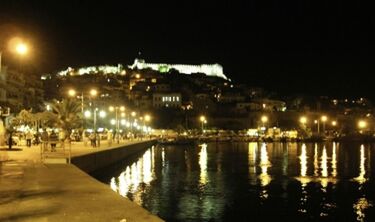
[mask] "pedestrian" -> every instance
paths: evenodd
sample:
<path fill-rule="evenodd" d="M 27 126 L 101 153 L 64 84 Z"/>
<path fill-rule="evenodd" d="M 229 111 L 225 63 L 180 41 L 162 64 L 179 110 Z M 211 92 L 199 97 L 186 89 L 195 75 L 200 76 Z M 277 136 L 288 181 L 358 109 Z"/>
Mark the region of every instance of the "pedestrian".
<path fill-rule="evenodd" d="M 34 140 L 36 145 L 39 145 L 40 141 L 40 133 L 38 132 L 37 131 L 34 135 Z"/>
<path fill-rule="evenodd" d="M 91 133 L 89 137 L 90 141 L 91 141 L 91 145 L 92 147 L 96 147 L 96 137 L 95 133 Z"/>
<path fill-rule="evenodd" d="M 88 138 L 85 130 L 83 130 L 82 135 L 82 139 L 84 146 L 87 146 L 87 141 L 88 143 L 89 138 Z"/>
<path fill-rule="evenodd" d="M 56 152 L 56 145 L 58 141 L 58 135 L 53 131 L 52 131 L 49 137 L 49 141 L 51 145 L 51 152 Z"/>
<path fill-rule="evenodd" d="M 107 133 L 108 146 L 111 146 L 112 144 L 113 136 L 111 131 L 109 129 Z"/>
<path fill-rule="evenodd" d="M 96 135 L 97 143 L 96 145 L 99 147 L 100 147 L 101 137 L 101 135 L 99 134 Z"/>
<path fill-rule="evenodd" d="M 65 132 L 62 128 L 59 132 L 58 138 L 61 145 L 62 150 L 63 149 L 65 148 L 65 144 L 64 144 L 66 137 L 66 136 Z"/>
<path fill-rule="evenodd" d="M 32 132 L 30 130 L 28 131 L 27 131 L 25 136 L 26 138 L 27 147 L 31 147 L 31 143 L 33 136 Z"/>
<path fill-rule="evenodd" d="M 43 151 L 47 151 L 48 149 L 48 142 L 49 136 L 47 131 L 45 130 L 47 129 L 43 129 L 43 131 L 41 135 L 41 138 Z"/>

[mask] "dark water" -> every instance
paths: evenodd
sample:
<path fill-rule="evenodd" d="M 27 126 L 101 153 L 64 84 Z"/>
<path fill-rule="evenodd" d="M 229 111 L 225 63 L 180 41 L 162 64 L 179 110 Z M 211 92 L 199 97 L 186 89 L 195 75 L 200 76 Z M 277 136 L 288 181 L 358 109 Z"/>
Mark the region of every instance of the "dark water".
<path fill-rule="evenodd" d="M 375 190 L 374 176 L 375 168 L 375 146 L 370 145 L 329 143 L 325 144 L 302 144 L 292 143 L 288 144 L 274 143 L 225 143 L 219 144 L 211 143 L 198 146 L 158 146 L 150 148 L 144 153 L 125 162 L 122 166 L 107 170 L 105 175 L 99 178 L 121 195 L 128 198 L 162 218 L 168 221 L 350 221 L 375 221 L 375 210 L 374 206 Z"/>

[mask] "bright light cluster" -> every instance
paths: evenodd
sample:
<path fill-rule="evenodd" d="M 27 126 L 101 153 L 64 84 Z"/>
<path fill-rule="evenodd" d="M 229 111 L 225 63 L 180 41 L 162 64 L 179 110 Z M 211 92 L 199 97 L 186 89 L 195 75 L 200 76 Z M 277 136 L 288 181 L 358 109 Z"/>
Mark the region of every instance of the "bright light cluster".
<path fill-rule="evenodd" d="M 111 66 L 107 65 L 103 66 L 96 66 L 84 67 L 77 69 L 77 70 L 70 67 L 69 67 L 65 70 L 58 72 L 59 77 L 60 76 L 73 75 L 95 74 L 99 73 L 108 74 L 119 74 L 124 75 L 127 73 L 126 72 L 121 64 L 116 65 L 118 66 Z"/>

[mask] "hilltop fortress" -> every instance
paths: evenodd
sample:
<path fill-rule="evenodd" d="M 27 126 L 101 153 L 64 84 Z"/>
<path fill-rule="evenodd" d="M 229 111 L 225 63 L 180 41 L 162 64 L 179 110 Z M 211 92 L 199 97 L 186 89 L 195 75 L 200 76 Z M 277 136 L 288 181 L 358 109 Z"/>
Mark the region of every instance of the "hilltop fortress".
<path fill-rule="evenodd" d="M 146 63 L 145 60 L 141 59 L 135 59 L 134 63 L 130 66 L 128 67 L 134 69 L 134 68 L 141 69 L 149 68 L 158 71 L 162 73 L 168 72 L 169 70 L 174 69 L 184 74 L 201 73 L 203 73 L 209 76 L 217 77 L 222 78 L 227 80 L 228 79 L 223 72 L 223 67 L 219 64 L 208 64 L 194 65 L 178 64 L 174 64 L 152 63 Z"/>

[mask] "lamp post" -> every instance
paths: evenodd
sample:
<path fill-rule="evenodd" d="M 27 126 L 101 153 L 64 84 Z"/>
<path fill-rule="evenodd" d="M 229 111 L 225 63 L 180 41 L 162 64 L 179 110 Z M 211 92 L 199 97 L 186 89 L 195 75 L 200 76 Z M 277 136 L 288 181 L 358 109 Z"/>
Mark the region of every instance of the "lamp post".
<path fill-rule="evenodd" d="M 367 122 L 364 120 L 359 120 L 358 123 L 358 128 L 360 129 L 360 133 L 362 133 L 362 130 L 366 128 L 367 128 Z"/>
<path fill-rule="evenodd" d="M 320 131 L 320 121 L 318 120 L 314 120 L 314 123 L 317 124 L 317 132 L 319 135 Z"/>
<path fill-rule="evenodd" d="M 305 116 L 301 116 L 299 120 L 302 126 L 303 127 L 301 127 L 303 131 L 302 132 L 304 137 L 307 136 L 307 127 L 306 122 L 307 124 L 307 118 Z"/>
<path fill-rule="evenodd" d="M 307 123 L 307 118 L 304 116 L 303 115 L 300 119 L 300 123 L 304 125 Z"/>
<path fill-rule="evenodd" d="M 325 134 L 325 123 L 328 119 L 328 117 L 324 115 L 321 117 L 321 118 L 323 125 L 323 134 Z"/>
<path fill-rule="evenodd" d="M 144 121 L 147 123 L 149 123 L 151 120 L 151 116 L 148 114 L 147 113 L 144 117 Z M 146 129 L 145 133 L 146 131 L 146 133 L 149 131 L 147 131 L 147 127 L 144 123 L 145 127 L 144 125 L 145 128 L 143 129 Z"/>
<path fill-rule="evenodd" d="M 119 145 L 119 124 L 120 124 L 118 116 L 118 110 L 123 111 L 121 112 L 125 111 L 125 107 L 123 106 L 115 106 L 117 107 L 110 106 L 109 109 L 111 112 L 115 111 L 115 116 L 116 132 L 116 140 Z"/>
<path fill-rule="evenodd" d="M 81 104 L 81 112 L 84 117 L 84 94 L 82 90 L 80 97 L 82 98 L 80 98 Z M 76 90 L 72 89 L 69 89 L 68 92 L 68 96 L 71 97 L 75 97 L 77 93 Z M 97 93 L 97 90 L 95 89 L 91 89 L 89 92 L 91 96 L 92 97 L 96 97 Z M 82 126 L 84 129 L 84 119 L 82 119 Z"/>
<path fill-rule="evenodd" d="M 96 113 L 98 109 L 99 108 L 94 108 L 94 114 L 93 112 L 94 116 L 93 128 L 95 135 L 97 131 L 96 129 L 97 121 Z"/>
<path fill-rule="evenodd" d="M 132 110 L 131 115 L 133 117 L 133 121 L 134 119 L 137 114 L 134 110 L 133 112 Z M 131 133 L 133 134 L 133 124 L 130 120 Z"/>
<path fill-rule="evenodd" d="M 261 117 L 262 127 L 265 127 L 265 125 L 268 121 L 268 117 L 264 115 Z"/>
<path fill-rule="evenodd" d="M 22 42 L 19 42 L 15 45 L 14 50 L 17 54 L 18 54 L 22 56 L 28 53 L 28 47 L 26 43 Z M 0 49 L 0 73 L 2 70 L 2 55 L 3 53 Z"/>
<path fill-rule="evenodd" d="M 204 131 L 204 124 L 206 121 L 206 117 L 203 115 L 200 116 L 201 128 L 203 134 Z"/>

